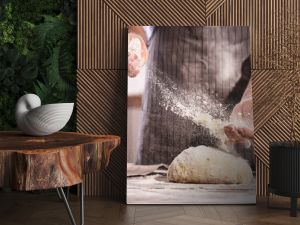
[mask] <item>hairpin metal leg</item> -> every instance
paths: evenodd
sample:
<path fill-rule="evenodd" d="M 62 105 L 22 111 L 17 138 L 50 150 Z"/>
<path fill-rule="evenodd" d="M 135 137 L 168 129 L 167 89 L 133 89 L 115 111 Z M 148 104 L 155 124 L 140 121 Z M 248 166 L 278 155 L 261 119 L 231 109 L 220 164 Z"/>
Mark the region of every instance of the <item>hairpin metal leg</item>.
<path fill-rule="evenodd" d="M 65 190 L 66 188 L 65 194 L 66 192 L 65 196 L 66 194 L 66 199 L 69 199 L 70 191 L 70 187 L 66 187 Z M 59 199 L 62 199 L 62 195 L 61 197 L 59 190 L 58 192 L 58 187 L 57 190 L 56 188 Z"/>
<path fill-rule="evenodd" d="M 80 221 L 81 225 L 84 225 L 84 187 L 83 183 L 80 183 L 79 187 L 80 189 Z"/>
<path fill-rule="evenodd" d="M 71 209 L 66 196 L 63 190 L 63 188 L 59 187 L 61 188 L 57 188 L 57 192 L 60 199 L 62 199 L 66 208 L 71 221 L 72 225 L 77 225 L 75 220 Z M 84 188 L 82 183 L 81 183 L 78 185 L 80 190 L 80 225 L 84 225 Z"/>
<path fill-rule="evenodd" d="M 61 201 L 62 197 L 60 193 L 59 188 L 56 188 L 57 193 L 58 195 L 58 197 Z"/>

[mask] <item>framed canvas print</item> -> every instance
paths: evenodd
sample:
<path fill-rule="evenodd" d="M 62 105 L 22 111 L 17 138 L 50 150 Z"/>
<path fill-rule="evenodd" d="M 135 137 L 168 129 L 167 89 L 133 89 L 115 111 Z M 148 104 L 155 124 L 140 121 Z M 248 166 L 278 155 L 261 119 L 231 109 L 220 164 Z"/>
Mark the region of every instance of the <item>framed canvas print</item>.
<path fill-rule="evenodd" d="M 127 203 L 132 204 L 243 204 L 256 203 L 255 161 L 253 143 L 254 132 L 250 56 L 249 49 L 250 45 L 249 28 L 233 26 L 189 27 L 154 27 L 150 26 L 140 27 L 134 26 L 128 28 L 128 110 L 127 165 Z"/>

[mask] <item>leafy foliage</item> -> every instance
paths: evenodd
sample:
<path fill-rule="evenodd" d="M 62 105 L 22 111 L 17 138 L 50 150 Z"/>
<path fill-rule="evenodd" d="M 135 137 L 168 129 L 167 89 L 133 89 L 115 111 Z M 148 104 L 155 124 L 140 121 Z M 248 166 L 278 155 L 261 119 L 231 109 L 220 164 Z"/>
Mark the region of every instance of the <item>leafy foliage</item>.
<path fill-rule="evenodd" d="M 33 92 L 33 82 L 37 75 L 37 70 L 34 61 L 27 56 L 21 55 L 15 47 L 10 44 L 7 44 L 0 47 L 0 112 L 0 126 L 2 129 L 9 130 L 16 127 L 15 123 L 14 114 L 14 107 L 18 97 L 22 95 L 26 92 Z"/>
<path fill-rule="evenodd" d="M 8 96 L 2 95 L 0 97 L 0 125 L 1 129 L 6 130 L 13 130 L 16 126 L 14 115 L 15 114 L 14 107 L 12 107 L 15 103 L 15 99 L 12 98 Z"/>
<path fill-rule="evenodd" d="M 0 95 L 0 107 L 1 112 L 0 119 L 0 129 L 6 129 L 15 127 L 14 120 L 14 113 L 5 114 L 1 111 L 6 107 L 14 108 L 16 100 L 25 92 L 33 92 L 40 96 L 43 104 L 62 102 L 75 102 L 76 94 L 76 7 L 76 0 L 28 0 L 25 2 L 21 0 L 8 0 L 4 3 L 0 2 Z M 73 116 L 66 130 L 75 130 L 75 117 Z M 8 121 L 5 125 L 3 121 Z"/>
<path fill-rule="evenodd" d="M 57 15 L 62 12 L 61 11 L 64 5 L 64 2 L 68 2 L 69 1 L 59 0 L 28 0 L 24 1 L 20 0 L 8 0 L 8 2 L 12 4 L 14 13 L 14 17 L 15 17 L 19 20 L 24 20 L 29 21 L 35 24 L 36 24 L 40 23 L 43 18 L 41 17 L 44 15 Z"/>
<path fill-rule="evenodd" d="M 36 65 L 33 60 L 26 56 L 20 54 L 17 49 L 10 45 L 4 45 L 0 47 L 0 87 L 1 85 L 0 94 L 3 95 L 10 96 L 14 96 L 22 94 L 21 92 L 28 91 L 32 91 L 33 84 L 33 80 L 37 77 L 37 70 Z"/>
<path fill-rule="evenodd" d="M 35 35 L 33 43 L 34 44 L 34 48 L 39 56 L 39 67 L 40 71 L 39 76 L 39 81 L 35 82 L 35 91 L 40 97 L 43 103 L 64 102 L 73 102 L 76 96 L 75 79 L 76 70 L 75 69 L 75 58 L 72 49 L 76 43 L 71 34 L 71 27 L 64 17 L 60 15 L 59 17 L 44 16 L 44 22 L 37 26 L 34 31 Z M 75 120 L 72 125 L 75 126 Z"/>
<path fill-rule="evenodd" d="M 30 40 L 32 36 L 32 31 L 34 26 L 35 25 L 27 21 L 19 20 L 18 21 L 18 17 L 15 17 L 13 10 L 12 4 L 8 4 L 3 7 L 2 6 L 3 15 L 1 19 L 0 17 L 0 46 L 4 45 L 9 43 L 14 45 L 22 54 L 27 54 L 29 51 Z"/>

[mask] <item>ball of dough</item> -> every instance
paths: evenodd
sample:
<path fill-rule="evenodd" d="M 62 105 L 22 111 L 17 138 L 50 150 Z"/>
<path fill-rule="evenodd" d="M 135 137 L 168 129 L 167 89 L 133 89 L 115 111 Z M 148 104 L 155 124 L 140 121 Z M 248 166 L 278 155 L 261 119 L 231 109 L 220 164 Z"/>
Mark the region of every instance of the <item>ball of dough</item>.
<path fill-rule="evenodd" d="M 245 159 L 233 155 L 219 150 L 212 147 L 208 147 L 201 145 L 203 146 L 191 147 L 181 152 L 173 161 L 169 167 L 168 172 L 168 179 L 170 182 L 185 183 L 212 184 L 246 184 L 250 183 L 253 178 L 252 171 L 248 163 Z"/>

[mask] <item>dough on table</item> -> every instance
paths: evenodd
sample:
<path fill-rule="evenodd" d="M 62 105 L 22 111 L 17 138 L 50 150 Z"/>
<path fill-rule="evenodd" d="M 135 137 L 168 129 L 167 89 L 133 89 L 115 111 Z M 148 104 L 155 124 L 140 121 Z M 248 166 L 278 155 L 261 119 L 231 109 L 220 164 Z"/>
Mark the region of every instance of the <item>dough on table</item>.
<path fill-rule="evenodd" d="M 212 184 L 247 184 L 251 182 L 253 178 L 252 171 L 248 163 L 245 159 L 236 156 L 219 150 L 215 148 L 201 145 L 196 147 L 191 147 L 181 152 L 173 161 L 169 167 L 168 172 L 168 179 L 170 182 L 185 183 Z"/>

